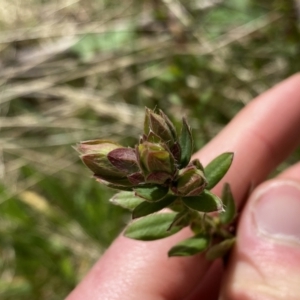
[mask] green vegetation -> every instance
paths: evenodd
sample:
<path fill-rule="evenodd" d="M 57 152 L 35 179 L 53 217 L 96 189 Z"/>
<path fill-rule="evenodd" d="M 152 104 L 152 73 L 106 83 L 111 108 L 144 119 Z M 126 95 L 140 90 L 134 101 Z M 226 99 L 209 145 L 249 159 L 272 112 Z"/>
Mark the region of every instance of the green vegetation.
<path fill-rule="evenodd" d="M 251 99 L 300 69 L 300 48 L 299 11 L 292 0 L 259 1 L 255 0 L 214 0 L 202 1 L 190 0 L 170 1 L 158 0 L 138 1 L 93 0 L 50 1 L 34 0 L 20 1 L 2 0 L 0 12 L 0 224 L 0 298 L 4 300 L 15 299 L 62 299 L 74 287 L 129 220 L 129 214 L 121 208 L 111 205 L 108 200 L 114 192 L 94 182 L 72 148 L 78 141 L 99 138 L 108 138 L 132 147 L 136 142 L 131 136 L 138 136 L 142 127 L 145 106 L 152 108 L 158 107 L 165 111 L 178 127 L 183 114 L 187 116 L 193 131 L 196 149 L 200 148 L 219 132 Z M 279 169 L 283 168 L 299 160 L 300 154 L 298 149 Z"/>

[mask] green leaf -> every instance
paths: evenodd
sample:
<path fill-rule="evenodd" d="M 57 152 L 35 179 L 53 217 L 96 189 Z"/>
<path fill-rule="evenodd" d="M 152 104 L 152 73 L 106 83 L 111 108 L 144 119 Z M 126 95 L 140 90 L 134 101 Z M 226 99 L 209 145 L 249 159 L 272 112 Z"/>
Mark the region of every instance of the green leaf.
<path fill-rule="evenodd" d="M 169 208 L 175 212 L 180 212 L 186 209 L 186 207 L 181 200 L 181 198 L 177 198 L 177 200 L 172 203 L 169 207 Z"/>
<path fill-rule="evenodd" d="M 231 190 L 230 185 L 227 183 L 225 183 L 223 188 L 222 195 L 222 199 L 224 206 L 224 211 L 221 213 L 220 213 L 219 217 L 222 224 L 227 224 L 231 223 L 234 219 L 236 215 L 236 208 L 235 203 Z"/>
<path fill-rule="evenodd" d="M 206 250 L 209 245 L 210 241 L 210 239 L 208 236 L 200 234 L 200 235 L 195 236 L 180 242 L 169 250 L 168 255 L 169 257 L 174 256 L 189 256 L 197 254 Z"/>
<path fill-rule="evenodd" d="M 137 206 L 144 201 L 140 198 L 134 195 L 134 192 L 122 191 L 113 196 L 110 200 L 113 204 L 118 205 L 122 207 L 131 211 Z"/>
<path fill-rule="evenodd" d="M 223 241 L 218 244 L 215 245 L 208 249 L 208 250 L 206 253 L 206 258 L 209 260 L 213 260 L 222 257 L 231 249 L 235 242 L 236 238 L 231 238 Z"/>
<path fill-rule="evenodd" d="M 230 167 L 232 163 L 234 154 L 229 152 L 228 153 L 224 153 L 218 156 L 205 167 L 204 172 L 206 178 L 208 182 L 208 184 L 205 189 L 212 189 L 223 177 L 226 173 Z"/>
<path fill-rule="evenodd" d="M 185 209 L 179 212 L 178 212 L 173 221 L 168 229 L 169 231 L 172 227 L 176 226 L 185 227 L 189 225 L 190 224 L 191 216 L 190 212 L 189 210 L 185 208 Z"/>
<path fill-rule="evenodd" d="M 222 210 L 223 206 L 221 199 L 209 191 L 208 190 L 204 190 L 199 196 L 185 197 L 182 198 L 182 200 L 186 206 L 192 209 L 203 212 L 210 212 Z"/>
<path fill-rule="evenodd" d="M 187 123 L 186 119 L 184 117 L 182 127 L 181 134 L 179 138 L 179 143 L 181 150 L 180 168 L 186 167 L 190 161 L 193 149 L 193 140 L 191 131 L 190 127 Z"/>
<path fill-rule="evenodd" d="M 135 188 L 134 189 L 136 195 L 148 201 L 152 201 L 153 202 L 161 200 L 167 195 L 169 188 L 158 185 L 153 185 L 149 186 L 143 186 Z"/>
<path fill-rule="evenodd" d="M 177 198 L 178 197 L 171 195 L 169 195 L 162 200 L 158 202 L 149 202 L 145 201 L 141 203 L 133 210 L 132 217 L 133 219 L 142 217 L 153 213 L 159 211 L 174 202 Z"/>
<path fill-rule="evenodd" d="M 147 241 L 155 240 L 164 238 L 173 235 L 181 229 L 180 227 L 174 227 L 168 231 L 168 229 L 176 214 L 177 213 L 163 213 L 150 215 L 132 222 L 125 231 L 125 236 L 133 239 Z"/>

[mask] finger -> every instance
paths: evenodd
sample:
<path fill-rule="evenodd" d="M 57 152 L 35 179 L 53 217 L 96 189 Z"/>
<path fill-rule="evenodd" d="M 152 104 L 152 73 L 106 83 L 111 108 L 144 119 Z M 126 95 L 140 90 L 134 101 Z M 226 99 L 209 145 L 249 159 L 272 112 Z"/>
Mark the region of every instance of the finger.
<path fill-rule="evenodd" d="M 184 300 L 197 300 L 201 299 L 218 300 L 219 298 L 219 292 L 222 280 L 223 272 L 224 272 L 223 267 L 223 263 L 221 259 L 217 259 L 219 260 L 214 261 L 210 267 L 207 271 L 204 278 L 201 278 L 201 280 L 199 280 L 199 283 Z"/>
<path fill-rule="evenodd" d="M 235 158 L 231 169 L 226 176 L 226 181 L 232 185 L 234 193 L 239 202 L 245 194 L 252 182 L 258 183 L 296 146 L 298 137 L 296 132 L 300 125 L 300 75 L 295 75 L 261 96 L 243 110 L 232 122 L 227 129 L 223 130 L 209 145 L 195 155 L 205 163 L 209 162 L 217 154 L 227 151 L 235 151 Z M 187 229 L 169 238 L 155 242 L 147 243 L 130 240 L 121 237 L 117 239 L 68 299 L 119 299 L 121 294 L 123 299 L 182 299 L 193 289 L 205 273 L 209 265 L 201 255 L 188 258 L 174 258 L 168 259 L 166 253 L 176 242 L 181 240 L 191 234 Z M 286 105 L 286 99 L 289 99 L 289 106 Z M 274 128 L 267 124 L 274 124 Z M 277 150 L 276 145 L 281 145 Z"/>
<path fill-rule="evenodd" d="M 283 299 L 295 300 L 300 298 L 300 216 L 300 164 L 298 164 L 283 173 L 275 179 L 267 182 L 258 187 L 251 196 L 244 210 L 239 226 L 237 238 L 237 243 L 232 255 L 228 272 L 226 275 L 223 287 L 222 300 L 230 299 L 231 300 L 272 299 L 276 300 Z"/>

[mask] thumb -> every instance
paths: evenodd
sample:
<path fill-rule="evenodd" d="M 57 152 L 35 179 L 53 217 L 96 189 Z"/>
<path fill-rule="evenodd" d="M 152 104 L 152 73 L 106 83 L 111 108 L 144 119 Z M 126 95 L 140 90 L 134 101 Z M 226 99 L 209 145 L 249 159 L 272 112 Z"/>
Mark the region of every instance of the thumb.
<path fill-rule="evenodd" d="M 262 300 L 279 299 L 300 299 L 300 202 L 300 165 L 297 165 L 278 178 L 267 182 L 256 189 L 250 198 L 241 217 L 237 237 L 237 242 L 229 263 L 228 271 L 225 275 L 220 299 L 225 300 L 247 300 L 258 299 Z M 289 178 L 292 173 L 293 181 Z"/>

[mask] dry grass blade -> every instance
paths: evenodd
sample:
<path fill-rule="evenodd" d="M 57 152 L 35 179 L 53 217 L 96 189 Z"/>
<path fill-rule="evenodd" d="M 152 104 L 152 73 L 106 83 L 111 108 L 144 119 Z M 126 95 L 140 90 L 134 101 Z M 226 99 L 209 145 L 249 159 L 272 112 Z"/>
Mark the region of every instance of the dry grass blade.
<path fill-rule="evenodd" d="M 92 66 L 83 67 L 79 67 L 75 70 L 64 72 L 66 73 L 61 75 L 55 76 L 50 76 L 44 79 L 33 80 L 29 83 L 23 84 L 9 84 L 5 85 L 1 92 L 1 99 L 0 104 L 3 104 L 15 98 L 30 94 L 35 92 L 44 90 L 57 84 L 62 83 L 84 77 L 103 74 L 107 74 L 116 70 L 121 69 L 127 68 L 134 65 L 159 60 L 167 56 L 167 51 L 162 49 L 160 44 L 158 48 L 154 53 L 137 54 L 132 54 L 128 56 L 120 57 L 116 59 L 111 59 L 105 62 L 101 62 L 97 63 Z"/>
<path fill-rule="evenodd" d="M 199 44 L 191 44 L 187 46 L 184 50 L 179 49 L 175 52 L 178 54 L 185 55 L 189 54 L 190 55 L 204 55 L 211 54 L 219 50 L 221 50 L 233 43 L 237 42 L 241 42 L 248 38 L 251 39 L 251 34 L 261 30 L 268 26 L 272 25 L 275 22 L 279 21 L 283 16 L 277 13 L 271 12 L 267 14 L 229 31 L 225 34 L 220 36 L 212 41 L 207 40 L 202 42 L 204 46 L 205 46 L 203 50 L 199 49 Z"/>
<path fill-rule="evenodd" d="M 110 102 L 106 101 L 101 94 L 97 93 L 96 91 L 92 92 L 88 90 L 77 90 L 66 86 L 64 87 L 57 87 L 49 89 L 45 89 L 41 94 L 49 95 L 61 98 L 68 102 L 73 109 L 77 109 L 83 107 L 89 107 L 93 109 L 100 116 L 106 117 L 110 117 L 117 120 L 122 123 L 130 125 L 134 127 L 138 126 L 142 123 L 143 117 L 143 109 L 138 107 L 114 101 Z M 136 123 L 132 123 L 132 119 L 134 115 Z"/>

